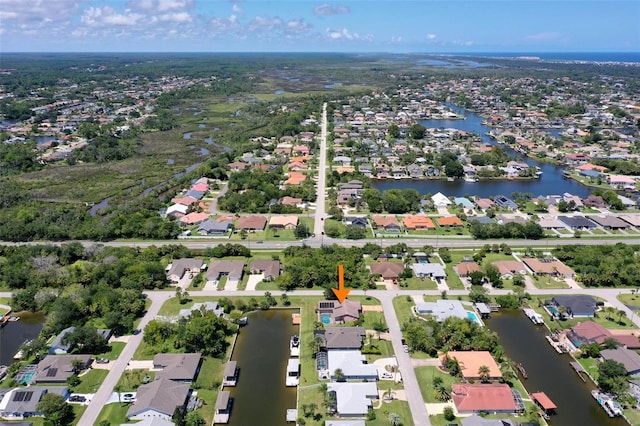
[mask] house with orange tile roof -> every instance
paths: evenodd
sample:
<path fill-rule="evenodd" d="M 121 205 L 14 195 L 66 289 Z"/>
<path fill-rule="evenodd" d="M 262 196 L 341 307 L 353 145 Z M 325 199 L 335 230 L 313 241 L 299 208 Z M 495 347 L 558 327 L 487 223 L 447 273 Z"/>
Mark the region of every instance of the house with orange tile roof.
<path fill-rule="evenodd" d="M 287 167 L 289 171 L 294 171 L 307 170 L 308 168 L 308 166 L 307 165 L 302 163 L 303 162 L 290 162 Z"/>
<path fill-rule="evenodd" d="M 432 220 L 428 217 L 424 215 L 413 215 L 409 216 L 405 216 L 403 219 L 403 223 L 406 229 L 413 230 L 422 230 L 435 229 L 435 226 Z"/>
<path fill-rule="evenodd" d="M 355 167 L 349 166 L 340 166 L 336 168 L 336 171 L 340 174 L 347 173 L 351 173 L 355 172 Z"/>
<path fill-rule="evenodd" d="M 189 225 L 199 224 L 200 223 L 207 219 L 208 219 L 208 215 L 205 213 L 193 212 L 185 215 L 179 218 L 179 221 L 184 224 Z"/>
<path fill-rule="evenodd" d="M 293 147 L 292 151 L 294 155 L 309 155 L 310 150 L 308 146 L 302 145 L 297 145 Z"/>
<path fill-rule="evenodd" d="M 474 261 L 463 261 L 455 266 L 456 271 L 460 277 L 466 277 L 472 272 L 480 272 L 482 271 L 479 265 Z"/>
<path fill-rule="evenodd" d="M 401 226 L 395 216 L 390 216 L 374 215 L 372 218 L 375 228 L 383 228 L 387 232 L 400 232 Z"/>
<path fill-rule="evenodd" d="M 583 171 L 590 170 L 594 170 L 599 172 L 603 172 L 607 170 L 607 168 L 606 167 L 588 163 L 576 167 L 576 170 Z"/>
<path fill-rule="evenodd" d="M 198 201 L 195 197 L 187 196 L 183 196 L 185 197 L 178 197 L 171 200 L 173 203 L 182 205 L 189 206 Z"/>
<path fill-rule="evenodd" d="M 298 217 L 294 215 L 275 215 L 270 217 L 269 224 L 269 228 L 284 229 L 294 229 L 298 224 Z"/>
<path fill-rule="evenodd" d="M 286 184 L 284 185 L 290 185 L 297 186 L 299 185 L 306 180 L 306 175 L 300 172 L 293 171 L 288 174 L 288 178 L 287 179 L 284 183 Z"/>
<path fill-rule="evenodd" d="M 241 171 L 248 167 L 249 165 L 249 163 L 241 162 L 233 162 L 228 165 L 230 170 L 233 171 Z"/>
<path fill-rule="evenodd" d="M 471 380 L 479 380 L 480 376 L 479 371 L 480 367 L 485 366 L 489 368 L 489 380 L 498 380 L 503 376 L 498 365 L 489 351 L 449 351 L 441 359 L 443 367 L 444 365 L 445 367 L 448 360 L 457 360 L 461 373 L 464 379 Z"/>
<path fill-rule="evenodd" d="M 436 219 L 436 221 L 440 227 L 460 227 L 464 226 L 463 222 L 456 216 L 448 216 L 446 217 L 441 217 Z"/>
<path fill-rule="evenodd" d="M 459 414 L 471 414 L 483 412 L 494 413 L 513 413 L 517 411 L 517 408 L 511 388 L 506 384 L 452 384 L 451 397 Z"/>

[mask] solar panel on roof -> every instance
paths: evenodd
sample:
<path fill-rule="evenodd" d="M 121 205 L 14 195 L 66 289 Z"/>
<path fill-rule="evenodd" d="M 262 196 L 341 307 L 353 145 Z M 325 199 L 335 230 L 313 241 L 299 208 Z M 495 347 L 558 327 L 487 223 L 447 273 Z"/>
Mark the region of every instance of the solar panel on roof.
<path fill-rule="evenodd" d="M 325 309 L 329 308 L 333 308 L 334 307 L 334 303 L 332 302 L 320 302 L 320 308 Z"/>
<path fill-rule="evenodd" d="M 48 377 L 52 377 L 56 376 L 57 372 L 58 372 L 58 368 L 50 368 L 47 372 L 46 376 Z"/>
<path fill-rule="evenodd" d="M 31 400 L 33 395 L 33 391 L 19 391 L 14 393 L 13 401 L 16 402 L 28 402 Z"/>

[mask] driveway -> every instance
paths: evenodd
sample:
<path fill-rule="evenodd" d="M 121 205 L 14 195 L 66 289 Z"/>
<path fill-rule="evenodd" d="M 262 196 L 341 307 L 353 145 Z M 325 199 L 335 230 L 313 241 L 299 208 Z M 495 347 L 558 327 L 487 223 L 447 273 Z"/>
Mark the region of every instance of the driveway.
<path fill-rule="evenodd" d="M 253 291 L 256 289 L 256 285 L 263 281 L 264 279 L 264 273 L 260 273 L 262 274 L 253 274 L 249 275 L 246 287 L 246 291 Z"/>
<path fill-rule="evenodd" d="M 233 280 L 227 279 L 227 281 L 224 288 L 225 291 L 237 291 L 239 282 L 238 280 Z"/>

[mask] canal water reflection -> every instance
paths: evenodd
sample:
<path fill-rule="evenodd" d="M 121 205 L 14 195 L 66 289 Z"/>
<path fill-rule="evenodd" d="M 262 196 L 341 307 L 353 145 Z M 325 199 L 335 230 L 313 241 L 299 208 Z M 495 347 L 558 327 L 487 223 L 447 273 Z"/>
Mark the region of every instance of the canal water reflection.
<path fill-rule="evenodd" d="M 621 418 L 611 419 L 590 395 L 590 390 L 595 389 L 595 385 L 589 380 L 584 384 L 568 363 L 573 359 L 567 354 L 559 354 L 550 346 L 545 338 L 549 331 L 544 327 L 536 326 L 519 310 L 502 310 L 498 313 L 492 314 L 492 318 L 485 321 L 489 328 L 498 333 L 500 342 L 509 358 L 518 363 L 523 363 L 529 378 L 523 381 L 528 392 L 544 391 L 558 407 L 556 415 L 551 416 L 551 424 L 555 426 L 620 426 L 628 424 Z"/>
<path fill-rule="evenodd" d="M 0 364 L 4 365 L 8 365 L 14 362 L 13 356 L 17 353 L 21 345 L 27 340 L 35 339 L 39 334 L 43 326 L 45 316 L 41 313 L 20 313 L 20 321 L 10 322 L 0 331 Z"/>
<path fill-rule="evenodd" d="M 286 409 L 296 408 L 296 387 L 285 387 L 286 364 L 290 357 L 289 344 L 291 335 L 299 334 L 299 326 L 292 324 L 292 314 L 298 310 L 269 310 L 255 312 L 249 315 L 248 325 L 240 329 L 232 357 L 238 364 L 240 370 L 237 387 L 229 388 L 233 402 L 230 418 L 229 426 L 264 425 L 286 425 Z"/>

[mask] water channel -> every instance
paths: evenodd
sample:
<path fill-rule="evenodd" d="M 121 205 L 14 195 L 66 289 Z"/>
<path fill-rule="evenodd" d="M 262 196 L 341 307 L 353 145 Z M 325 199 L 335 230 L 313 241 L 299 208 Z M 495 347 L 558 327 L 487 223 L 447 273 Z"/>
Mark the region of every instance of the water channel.
<path fill-rule="evenodd" d="M 44 317 L 43 313 L 21 313 L 19 321 L 13 322 L 9 322 L 0 330 L 0 365 L 8 365 L 14 362 L 13 356 L 19 351 L 21 345 L 28 340 L 35 339 L 38 335 L 43 327 Z"/>
<path fill-rule="evenodd" d="M 400 180 L 388 179 L 373 182 L 373 187 L 381 191 L 392 189 L 415 189 L 421 194 L 441 192 L 448 196 L 455 196 L 474 195 L 482 197 L 488 197 L 502 194 L 508 196 L 514 192 L 529 192 L 535 196 L 556 194 L 561 195 L 566 192 L 585 198 L 590 194 L 589 188 L 573 180 L 564 178 L 562 174 L 563 168 L 524 157 L 517 152 L 501 144 L 506 153 L 532 166 L 539 166 L 543 174 L 539 179 L 527 180 L 483 180 L 474 183 L 458 180 L 451 182 L 444 180 Z M 464 110 L 449 104 L 446 104 L 455 112 L 465 116 L 466 120 L 423 120 L 418 123 L 428 128 L 451 128 L 479 134 L 483 142 L 493 145 L 497 143 L 485 134 L 492 129 L 482 123 L 484 119 L 478 115 Z"/>
<path fill-rule="evenodd" d="M 286 365 L 290 357 L 289 344 L 291 335 L 299 334 L 299 326 L 292 324 L 292 314 L 298 310 L 278 310 L 258 311 L 249 315 L 247 326 L 241 328 L 233 351 L 232 360 L 237 361 L 240 370 L 237 387 L 229 388 L 233 402 L 229 424 L 231 426 L 260 425 L 286 425 L 286 410 L 296 408 L 297 400 L 296 387 L 285 387 Z"/>
<path fill-rule="evenodd" d="M 489 328 L 498 333 L 500 344 L 504 347 L 506 355 L 516 362 L 524 365 L 529 378 L 522 381 L 528 392 L 544 391 L 558 407 L 557 414 L 551 416 L 550 424 L 556 426 L 620 426 L 628 424 L 621 418 L 609 418 L 604 411 L 590 395 L 590 390 L 597 388 L 588 378 L 585 384 L 568 363 L 573 359 L 567 354 L 558 354 L 548 343 L 544 336 L 549 333 L 546 327 L 534 326 L 521 310 L 502 310 L 501 312 L 492 314 L 492 318 L 485 321 Z"/>

